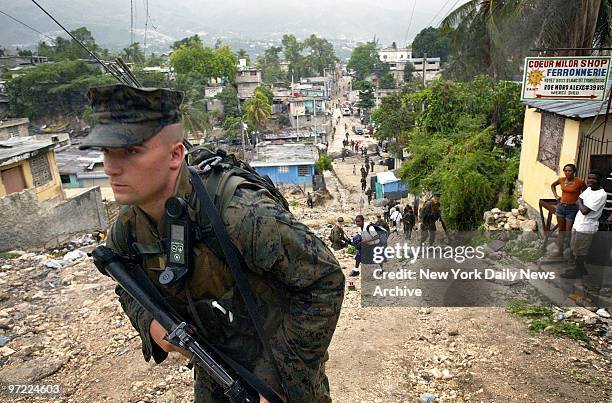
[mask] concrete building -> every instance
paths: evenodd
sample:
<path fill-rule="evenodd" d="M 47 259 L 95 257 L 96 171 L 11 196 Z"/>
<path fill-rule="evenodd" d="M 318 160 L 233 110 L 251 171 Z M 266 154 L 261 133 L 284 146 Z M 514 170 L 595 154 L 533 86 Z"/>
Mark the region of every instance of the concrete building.
<path fill-rule="evenodd" d="M 0 197 L 2 197 L 28 189 L 34 189 L 36 193 L 36 198 L 41 201 L 57 198 L 61 199 L 65 198 L 61 186 L 61 182 L 53 148 L 54 144 L 50 141 L 39 141 L 26 137 L 15 137 L 8 140 L 0 142 Z"/>
<path fill-rule="evenodd" d="M 412 52 L 410 48 L 405 48 L 390 47 L 386 48 L 379 49 L 378 53 L 380 60 L 387 63 L 400 62 L 405 62 L 410 59 L 412 59 Z"/>
<path fill-rule="evenodd" d="M 269 176 L 275 185 L 298 185 L 303 186 L 311 185 L 314 172 L 315 163 L 318 159 L 318 150 L 314 145 L 299 143 L 295 143 L 273 144 L 267 140 L 259 143 L 256 147 L 256 152 L 255 159 L 249 163 L 259 174 Z"/>
<path fill-rule="evenodd" d="M 238 96 L 241 100 L 245 100 L 253 95 L 255 89 L 261 84 L 262 80 L 262 71 L 258 69 L 252 68 L 245 68 L 237 71 L 236 76 L 236 81 Z"/>
<path fill-rule="evenodd" d="M 331 120 L 330 115 L 326 108 L 326 100 L 322 97 L 306 97 L 301 96 L 297 97 L 290 97 L 288 100 L 288 112 L 292 128 L 307 128 L 320 129 L 331 130 Z"/>
<path fill-rule="evenodd" d="M 93 149 L 83 150 L 79 150 L 77 146 L 72 146 L 56 152 L 56 157 L 58 169 L 60 175 L 62 186 L 67 189 L 74 188 L 87 188 L 97 186 L 110 189 L 110 185 L 108 177 L 104 172 L 103 161 L 103 152 Z"/>
<path fill-rule="evenodd" d="M 526 104 L 518 181 L 522 189 L 522 196 L 530 208 L 532 214 L 539 216 L 540 205 L 544 211 L 553 209 L 556 204 L 550 189 L 551 183 L 564 175 L 562 170 L 564 165 L 570 163 L 575 164 L 578 169 L 577 176 L 585 179 L 590 169 L 600 169 L 606 177 L 611 177 L 612 167 L 612 125 L 608 124 L 604 133 L 602 124 L 593 125 L 594 120 L 603 124 L 606 107 L 604 102 L 586 102 L 572 102 L 528 101 Z M 612 199 L 612 180 L 605 178 L 603 186 Z M 612 211 L 612 206 L 607 205 L 607 215 Z M 590 132 L 592 127 L 596 128 Z"/>
<path fill-rule="evenodd" d="M 29 136 L 29 118 L 19 118 L 17 119 L 0 120 L 0 141 L 7 140 L 14 137 L 24 137 Z"/>

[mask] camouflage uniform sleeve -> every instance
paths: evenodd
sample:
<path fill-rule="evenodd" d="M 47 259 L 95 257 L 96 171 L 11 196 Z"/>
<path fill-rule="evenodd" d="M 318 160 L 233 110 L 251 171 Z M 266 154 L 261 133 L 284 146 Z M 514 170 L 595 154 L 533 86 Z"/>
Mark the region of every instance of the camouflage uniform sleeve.
<path fill-rule="evenodd" d="M 149 362 L 152 356 L 157 365 L 167 359 L 168 353 L 161 349 L 152 339 L 149 330 L 153 317 L 120 286 L 118 284 L 115 288 L 115 293 L 119 296 L 119 300 L 122 308 L 128 317 L 132 325 L 138 332 L 142 342 L 142 351 L 145 361 Z M 115 222 L 110 229 L 106 245 L 116 252 L 122 254 L 128 254 L 128 244 L 118 222 Z"/>
<path fill-rule="evenodd" d="M 288 292 L 287 303 L 284 308 L 281 323 L 275 334 L 269 334 L 270 344 L 289 393 L 289 402 L 307 402 L 322 401 L 321 384 L 327 383 L 324 371 L 324 362 L 327 358 L 327 349 L 330 343 L 337 323 L 344 294 L 344 276 L 336 259 L 327 246 L 304 225 L 266 196 L 267 192 L 239 188 L 224 214 L 230 236 L 244 257 L 250 269 L 264 276 L 275 278 L 284 284 Z M 266 360 L 261 360 L 255 367 L 255 373 L 269 379 L 272 370 Z"/>

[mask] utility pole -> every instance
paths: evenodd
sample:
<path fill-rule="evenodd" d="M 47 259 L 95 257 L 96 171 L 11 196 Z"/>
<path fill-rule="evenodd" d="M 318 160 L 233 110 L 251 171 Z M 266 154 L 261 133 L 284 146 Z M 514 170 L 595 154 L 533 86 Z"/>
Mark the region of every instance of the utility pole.
<path fill-rule="evenodd" d="M 427 57 L 427 53 L 424 53 L 423 58 L 423 66 L 422 70 L 423 80 L 423 87 L 425 87 L 426 79 L 426 71 Z"/>
<path fill-rule="evenodd" d="M 316 120 L 316 98 L 317 97 L 313 98 L 313 119 L 315 135 L 315 140 L 318 144 L 318 136 Z"/>

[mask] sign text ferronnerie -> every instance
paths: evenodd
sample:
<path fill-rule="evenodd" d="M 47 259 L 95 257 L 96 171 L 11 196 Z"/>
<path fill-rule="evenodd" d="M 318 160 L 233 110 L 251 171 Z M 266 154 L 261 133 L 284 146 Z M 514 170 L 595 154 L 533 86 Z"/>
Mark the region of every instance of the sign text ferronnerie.
<path fill-rule="evenodd" d="M 612 58 L 608 57 L 526 57 L 522 87 L 522 100 L 549 100 L 553 101 L 568 100 L 600 101 L 604 100 L 606 87 Z"/>

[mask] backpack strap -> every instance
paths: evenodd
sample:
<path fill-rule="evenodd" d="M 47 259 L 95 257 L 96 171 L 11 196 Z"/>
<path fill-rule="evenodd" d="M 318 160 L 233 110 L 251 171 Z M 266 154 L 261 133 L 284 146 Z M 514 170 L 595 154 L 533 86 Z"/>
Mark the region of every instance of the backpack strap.
<path fill-rule="evenodd" d="M 255 297 L 249 282 L 242 270 L 244 259 L 231 240 L 228 235 L 221 217 L 219 211 L 214 204 L 209 192 L 203 184 L 194 167 L 188 167 L 192 178 L 192 183 L 200 203 L 200 216 L 206 215 L 213 229 L 216 240 L 223 253 L 224 259 L 234 278 L 236 286 L 244 301 L 248 312 L 264 350 L 273 367 L 275 375 L 279 384 L 282 387 L 285 398 L 289 399 L 288 390 L 282 377 L 278 366 L 273 354 L 267 337 L 263 328 L 263 321 L 257 308 Z M 268 400 L 272 401 L 269 396 L 265 396 Z"/>

